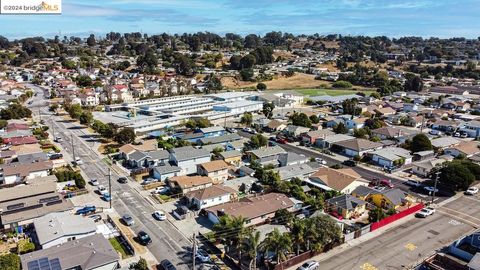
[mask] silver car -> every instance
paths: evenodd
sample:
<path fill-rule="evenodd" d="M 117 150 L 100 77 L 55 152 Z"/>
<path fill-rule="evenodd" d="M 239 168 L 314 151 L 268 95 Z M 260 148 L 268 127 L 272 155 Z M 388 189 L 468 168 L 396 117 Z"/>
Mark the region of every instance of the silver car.
<path fill-rule="evenodd" d="M 123 215 L 122 219 L 127 226 L 131 226 L 134 225 L 135 222 L 134 221 L 133 217 L 128 214 L 124 214 L 126 215 Z"/>
<path fill-rule="evenodd" d="M 319 267 L 319 262 L 312 260 L 308 261 L 307 261 L 301 265 L 301 266 L 296 269 L 298 270 L 311 270 L 318 269 Z"/>

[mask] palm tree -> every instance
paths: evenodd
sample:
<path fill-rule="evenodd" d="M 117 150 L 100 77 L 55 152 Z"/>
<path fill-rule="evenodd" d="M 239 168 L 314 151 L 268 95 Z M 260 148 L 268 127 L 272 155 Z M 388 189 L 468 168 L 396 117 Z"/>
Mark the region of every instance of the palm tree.
<path fill-rule="evenodd" d="M 231 247 L 235 247 L 238 248 L 245 234 L 245 230 L 246 230 L 244 226 L 246 219 L 242 217 L 231 217 L 227 215 L 220 217 L 219 222 L 213 226 L 213 231 L 215 232 L 217 239 L 220 239 L 225 242 L 227 248 L 230 250 Z"/>
<path fill-rule="evenodd" d="M 287 256 L 291 249 L 292 242 L 290 237 L 287 233 L 281 234 L 280 232 L 276 227 L 272 232 L 268 233 L 263 243 L 264 245 L 264 249 L 268 251 L 274 251 L 277 257 L 277 263 L 279 263 L 287 259 Z"/>
<path fill-rule="evenodd" d="M 252 258 L 251 263 L 253 262 L 254 266 L 253 265 L 253 269 L 256 269 L 257 253 L 258 247 L 260 243 L 260 232 L 258 231 L 250 230 L 247 237 L 243 243 L 243 249 L 247 251 L 249 258 Z"/>
<path fill-rule="evenodd" d="M 292 241 L 296 247 L 296 254 L 299 255 L 300 253 L 300 247 L 305 243 L 306 231 L 306 226 L 305 221 L 301 220 L 294 220 L 290 227 L 290 232 L 292 239 Z"/>

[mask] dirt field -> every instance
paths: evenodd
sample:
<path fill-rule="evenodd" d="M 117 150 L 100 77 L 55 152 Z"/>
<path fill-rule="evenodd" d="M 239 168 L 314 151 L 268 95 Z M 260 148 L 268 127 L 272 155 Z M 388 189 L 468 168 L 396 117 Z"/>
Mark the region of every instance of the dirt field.
<path fill-rule="evenodd" d="M 267 90 L 288 90 L 302 88 L 325 88 L 330 86 L 331 82 L 319 80 L 315 80 L 315 75 L 304 74 L 302 73 L 298 73 L 291 77 L 282 77 L 269 81 L 264 82 L 267 86 Z M 252 89 L 256 87 L 257 83 L 237 81 L 236 79 L 230 77 L 222 78 L 222 85 L 228 89 L 253 88 Z"/>
<path fill-rule="evenodd" d="M 366 94 L 364 95 L 369 95 L 373 92 L 376 92 L 372 90 L 353 90 L 333 89 L 301 89 L 299 90 L 294 90 L 297 92 L 303 95 L 308 96 L 317 96 L 326 95 L 333 96 L 346 95 L 355 94 L 358 92 L 362 92 Z"/>

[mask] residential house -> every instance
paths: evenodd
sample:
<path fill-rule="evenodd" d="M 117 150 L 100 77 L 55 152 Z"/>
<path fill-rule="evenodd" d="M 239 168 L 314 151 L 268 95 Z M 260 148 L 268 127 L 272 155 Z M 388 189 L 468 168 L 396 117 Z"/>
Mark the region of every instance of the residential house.
<path fill-rule="evenodd" d="M 367 185 L 359 185 L 361 186 L 357 186 L 351 193 L 351 195 L 364 201 L 366 201 L 368 197 L 369 197 L 374 194 L 380 193 L 380 191 L 376 189 L 368 187 Z"/>
<path fill-rule="evenodd" d="M 294 165 L 298 165 L 306 163 L 309 161 L 309 158 L 304 155 L 299 154 L 292 152 L 289 152 L 285 153 L 281 153 L 278 159 L 280 167 Z"/>
<path fill-rule="evenodd" d="M 386 189 L 378 193 L 374 193 L 369 195 L 366 200 L 371 203 L 378 207 L 386 209 L 392 209 L 390 208 L 396 209 L 400 207 L 412 204 L 413 200 L 411 196 L 406 192 L 398 188 L 391 189 Z"/>
<path fill-rule="evenodd" d="M 325 212 L 335 212 L 341 215 L 345 219 L 356 218 L 360 216 L 365 212 L 366 208 L 367 202 L 357 198 L 349 194 L 342 194 L 342 195 L 329 199 L 325 201 Z"/>
<path fill-rule="evenodd" d="M 460 126 L 459 130 L 468 134 L 469 137 L 477 138 L 480 137 L 480 121 L 474 120 L 469 122 L 464 123 Z"/>
<path fill-rule="evenodd" d="M 436 121 L 432 123 L 430 128 L 432 129 L 441 131 L 446 132 L 452 132 L 454 131 L 459 127 L 460 123 L 456 121 L 452 120 L 447 120 L 437 119 Z"/>
<path fill-rule="evenodd" d="M 86 218 L 66 212 L 53 212 L 33 220 L 38 242 L 43 249 L 63 244 L 69 241 L 74 241 L 95 234 L 97 230 L 97 227 L 92 219 Z"/>
<path fill-rule="evenodd" d="M 14 146 L 29 144 L 36 144 L 39 142 L 37 138 L 34 136 L 21 136 L 23 137 L 18 137 L 4 138 L 3 141 L 4 144 L 8 144 Z"/>
<path fill-rule="evenodd" d="M 324 137 L 330 136 L 335 134 L 334 132 L 328 129 L 324 129 L 322 130 L 318 130 L 310 131 L 304 134 L 302 134 L 302 141 L 305 143 L 309 144 L 314 145 L 317 140 L 322 139 L 322 140 L 326 138 Z"/>
<path fill-rule="evenodd" d="M 45 177 L 38 177 L 33 181 L 24 185 L 20 185 L 8 188 L 0 189 L 0 209 L 3 209 L 0 213 L 0 228 L 9 229 L 13 229 L 19 226 L 23 226 L 31 224 L 35 218 L 40 217 L 48 213 L 68 211 L 74 207 L 71 201 L 62 197 L 64 196 L 57 192 L 57 178 L 53 175 Z"/>
<path fill-rule="evenodd" d="M 22 164 L 16 163 L 6 164 L 1 167 L 0 184 L 11 184 L 18 183 L 26 181 L 31 180 L 38 177 L 44 177 L 48 176 L 50 172 L 53 168 L 53 163 L 50 161 L 44 161 L 28 164 Z"/>
<path fill-rule="evenodd" d="M 284 149 L 279 146 L 272 146 L 274 147 L 269 147 L 248 151 L 247 153 L 249 156 L 251 161 L 253 161 L 257 162 L 262 165 L 273 164 L 271 165 L 278 166 L 279 164 L 278 160 L 280 156 L 280 155 L 286 153 Z"/>
<path fill-rule="evenodd" d="M 355 137 L 349 135 L 341 134 L 334 134 L 332 135 L 327 135 L 323 138 L 317 138 L 315 144 L 323 149 L 327 149 L 332 147 L 335 143 L 355 139 Z"/>
<path fill-rule="evenodd" d="M 120 259 L 119 254 L 112 246 L 108 240 L 100 234 L 96 234 L 90 236 L 72 241 L 59 245 L 25 254 L 20 256 L 22 268 L 26 270 L 45 269 L 71 269 L 94 270 L 113 270 L 118 268 Z"/>
<path fill-rule="evenodd" d="M 480 153 L 479 143 L 476 141 L 465 141 L 455 146 L 445 149 L 444 153 L 452 156 L 455 157 L 462 155 L 468 158 L 469 157 L 473 156 Z"/>
<path fill-rule="evenodd" d="M 404 130 L 396 127 L 380 127 L 382 128 L 374 129 L 371 131 L 372 135 L 372 137 L 377 137 L 381 139 L 382 140 L 390 139 L 394 138 L 398 138 L 404 136 L 405 134 Z"/>
<path fill-rule="evenodd" d="M 336 148 L 346 155 L 351 157 L 358 156 L 362 156 L 366 153 L 381 149 L 384 146 L 380 143 L 374 142 L 364 139 L 355 138 L 355 139 L 343 141 L 338 142 L 334 143 L 334 147 Z"/>
<path fill-rule="evenodd" d="M 204 135 L 204 139 L 205 138 L 220 136 L 225 135 L 226 133 L 225 129 L 223 127 L 219 126 L 211 126 L 213 127 L 201 128 L 198 131 Z"/>
<path fill-rule="evenodd" d="M 242 138 L 242 139 L 234 141 L 233 141 L 226 143 L 226 147 L 225 145 L 226 150 L 233 150 L 242 151 L 244 147 L 246 142 L 248 142 L 248 139 L 244 138 Z"/>
<path fill-rule="evenodd" d="M 413 153 L 413 161 L 420 161 L 430 159 L 434 157 L 435 156 L 435 152 L 432 150 L 424 150 L 426 151 L 421 151 Z"/>
<path fill-rule="evenodd" d="M 409 165 L 412 161 L 412 156 L 409 150 L 397 147 L 389 147 L 381 149 L 369 153 L 372 157 L 372 161 L 380 166 L 385 167 L 399 167 L 403 165 Z"/>
<path fill-rule="evenodd" d="M 350 194 L 353 190 L 359 186 L 364 186 L 369 185 L 367 181 L 362 179 L 357 173 L 350 169 L 334 169 L 326 167 L 322 167 L 313 174 L 305 182 L 319 188 L 327 191 L 331 190 L 335 190 L 346 194 Z"/>
<path fill-rule="evenodd" d="M 284 130 L 287 126 L 288 125 L 284 122 L 274 119 L 269 122 L 265 128 L 266 129 L 271 132 L 280 131 Z"/>
<path fill-rule="evenodd" d="M 434 139 L 433 140 L 432 138 L 431 143 L 434 148 L 442 150 L 448 148 L 452 147 L 459 144 L 461 141 L 455 138 L 451 137 L 442 137 Z"/>
<path fill-rule="evenodd" d="M 170 178 L 177 176 L 179 176 L 182 170 L 180 167 L 169 165 L 171 164 L 167 163 L 166 164 L 154 167 L 152 171 L 153 171 L 153 177 L 161 181 L 164 181 Z"/>
<path fill-rule="evenodd" d="M 204 145 L 213 144 L 226 145 L 227 143 L 237 141 L 242 139 L 243 138 L 239 135 L 235 133 L 228 133 L 226 134 L 217 136 L 213 136 L 202 138 L 198 140 L 199 144 Z"/>
<path fill-rule="evenodd" d="M 192 174 L 197 172 L 197 165 L 200 164 L 205 163 L 210 161 L 211 156 L 210 152 L 204 149 L 198 149 L 191 146 L 186 146 L 184 147 L 174 148 L 170 150 L 170 161 L 176 166 L 182 168 L 181 175 L 187 175 Z"/>
<path fill-rule="evenodd" d="M 242 154 L 240 151 L 234 150 L 231 150 L 229 151 L 220 152 L 218 157 L 227 163 L 233 166 L 239 166 L 241 162 L 242 158 Z"/>
<path fill-rule="evenodd" d="M 186 194 L 193 191 L 197 190 L 204 189 L 213 185 L 213 181 L 210 177 L 204 176 L 173 176 L 175 177 L 170 177 L 168 180 L 169 186 L 173 189 L 179 190 L 181 194 Z"/>
<path fill-rule="evenodd" d="M 219 223 L 220 217 L 226 215 L 233 217 L 242 217 L 246 219 L 245 225 L 248 226 L 259 225 L 274 217 L 276 212 L 281 209 L 285 209 L 292 212 L 294 203 L 286 195 L 279 193 L 270 193 L 254 197 L 245 198 L 236 202 L 232 202 L 219 205 L 205 209 L 207 211 L 209 220 L 216 224 Z"/>
<path fill-rule="evenodd" d="M 291 125 L 289 125 L 282 131 L 289 136 L 296 137 L 300 136 L 301 134 L 306 133 L 310 131 L 310 128 L 299 126 Z"/>
<path fill-rule="evenodd" d="M 249 193 L 250 190 L 253 184 L 258 182 L 259 180 L 256 178 L 249 176 L 242 176 L 244 177 L 240 177 L 231 179 L 224 183 L 224 186 L 229 187 L 236 191 L 238 195 L 242 194 Z"/>
<path fill-rule="evenodd" d="M 161 166 L 166 164 L 169 162 L 170 154 L 167 150 L 157 150 L 153 151 L 147 152 L 148 154 L 145 160 L 145 166 L 150 167 Z"/>
<path fill-rule="evenodd" d="M 119 149 L 119 153 L 118 155 L 120 159 L 123 159 L 128 160 L 130 154 L 136 151 L 144 152 L 148 152 L 157 150 L 158 148 L 158 143 L 156 139 L 152 139 L 150 140 L 146 140 L 144 141 L 140 144 L 126 144 L 120 147 Z"/>
<path fill-rule="evenodd" d="M 382 116 L 384 117 L 396 114 L 396 110 L 390 107 L 384 107 L 382 108 L 378 108 L 374 110 L 377 116 Z"/>
<path fill-rule="evenodd" d="M 255 170 L 254 170 L 251 168 L 246 166 L 242 166 L 238 169 L 238 173 L 241 177 L 248 176 L 253 176 L 255 174 Z"/>
<path fill-rule="evenodd" d="M 190 192 L 185 195 L 189 202 L 189 205 L 194 207 L 194 208 L 199 210 L 214 206 L 221 204 L 227 203 L 235 199 L 237 194 L 235 190 L 231 188 L 226 186 L 215 185 L 203 189 Z"/>
<path fill-rule="evenodd" d="M 419 162 L 414 162 L 412 165 L 412 173 L 423 177 L 427 177 L 429 175 L 433 168 L 439 166 L 445 162 L 449 160 L 445 157 L 442 157 L 433 159 L 428 160 L 424 160 Z"/>
<path fill-rule="evenodd" d="M 292 165 L 288 165 L 283 167 L 280 167 L 273 170 L 276 172 L 278 172 L 282 181 L 289 181 L 294 178 L 299 178 L 300 180 L 304 180 L 309 178 L 314 172 L 315 174 L 316 169 L 310 167 L 309 165 L 305 164 L 296 164 Z"/>
<path fill-rule="evenodd" d="M 349 119 L 345 121 L 345 126 L 346 124 L 347 129 L 359 129 L 364 127 L 365 123 L 366 120 L 370 118 L 362 117 L 358 117 L 360 118 Z"/>
<path fill-rule="evenodd" d="M 212 179 L 214 184 L 219 184 L 224 182 L 228 180 L 229 176 L 229 172 L 230 166 L 229 164 L 222 160 L 215 160 L 210 162 L 202 163 L 197 165 L 197 173 L 200 175 L 208 176 Z"/>

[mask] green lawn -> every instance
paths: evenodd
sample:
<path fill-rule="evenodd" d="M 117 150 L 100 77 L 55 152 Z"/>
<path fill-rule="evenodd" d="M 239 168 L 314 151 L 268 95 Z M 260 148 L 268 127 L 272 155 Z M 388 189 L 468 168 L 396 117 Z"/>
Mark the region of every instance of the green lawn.
<path fill-rule="evenodd" d="M 354 90 L 334 89 L 300 89 L 295 91 L 303 95 L 308 96 L 318 96 L 325 95 L 334 96 L 345 95 L 354 94 L 358 92 L 363 92 L 367 96 L 376 91 L 371 90 Z"/>
<path fill-rule="evenodd" d="M 120 253 L 123 260 L 124 259 L 128 257 L 130 257 L 129 256 L 123 245 L 114 237 L 115 238 L 110 238 L 109 241 L 114 249 Z"/>

